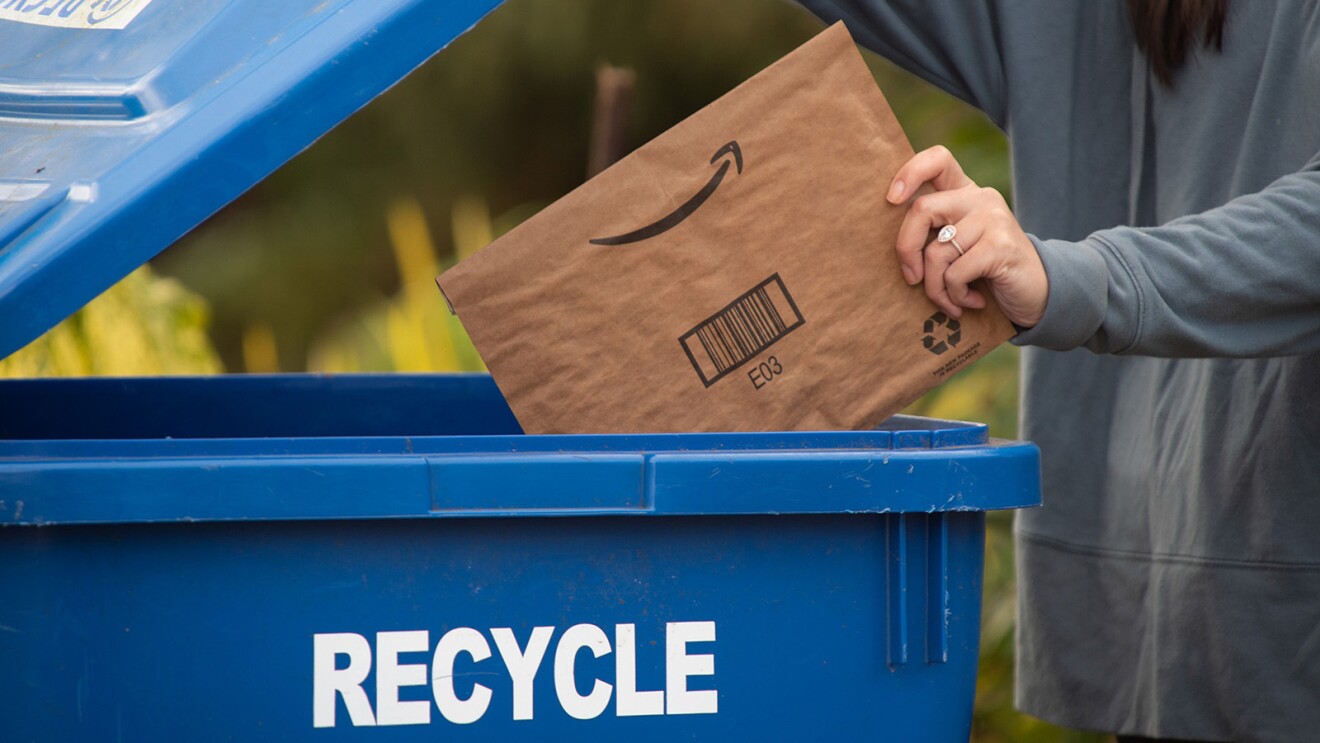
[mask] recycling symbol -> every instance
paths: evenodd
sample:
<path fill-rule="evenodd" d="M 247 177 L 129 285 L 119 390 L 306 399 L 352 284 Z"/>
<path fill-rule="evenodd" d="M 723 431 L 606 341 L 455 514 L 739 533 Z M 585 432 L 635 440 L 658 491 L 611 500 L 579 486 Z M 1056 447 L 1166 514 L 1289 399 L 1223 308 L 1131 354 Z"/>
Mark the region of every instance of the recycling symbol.
<path fill-rule="evenodd" d="M 956 348 L 961 340 L 961 329 L 959 321 L 949 317 L 944 312 L 936 312 L 924 321 L 923 330 L 925 334 L 922 340 L 923 346 L 932 353 L 938 355 L 942 354 L 951 348 Z"/>

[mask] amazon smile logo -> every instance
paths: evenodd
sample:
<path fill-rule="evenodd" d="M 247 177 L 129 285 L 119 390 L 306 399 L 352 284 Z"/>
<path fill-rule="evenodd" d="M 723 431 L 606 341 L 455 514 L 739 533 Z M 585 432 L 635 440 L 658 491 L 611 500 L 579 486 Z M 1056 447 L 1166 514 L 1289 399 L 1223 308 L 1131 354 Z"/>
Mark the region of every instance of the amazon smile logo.
<path fill-rule="evenodd" d="M 723 160 L 719 168 L 699 191 L 671 213 L 652 223 L 633 231 L 610 237 L 596 238 L 589 240 L 591 244 L 608 246 L 621 245 L 638 242 L 657 236 L 675 227 L 694 213 L 712 196 L 724 179 L 732 163 L 740 175 L 743 169 L 743 159 L 741 149 L 736 141 L 730 141 L 715 152 L 710 161 L 711 165 Z M 724 159 L 727 154 L 732 156 L 732 160 Z"/>

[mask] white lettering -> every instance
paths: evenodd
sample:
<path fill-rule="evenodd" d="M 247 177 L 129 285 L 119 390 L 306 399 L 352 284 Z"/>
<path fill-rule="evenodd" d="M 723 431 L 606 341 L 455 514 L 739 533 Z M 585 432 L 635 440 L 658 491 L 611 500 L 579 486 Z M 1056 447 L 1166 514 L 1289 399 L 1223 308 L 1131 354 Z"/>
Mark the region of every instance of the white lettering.
<path fill-rule="evenodd" d="M 714 674 L 714 654 L 688 655 L 686 649 L 687 642 L 711 642 L 715 640 L 715 623 L 711 621 L 699 622 L 672 622 L 666 624 L 666 676 L 667 714 L 713 714 L 717 712 L 719 694 L 714 690 L 688 691 L 687 677 L 701 675 L 708 676 Z"/>
<path fill-rule="evenodd" d="M 616 714 L 621 717 L 628 716 L 664 715 L 664 691 L 637 691 L 636 686 L 637 666 L 636 659 L 635 624 L 617 624 L 615 637 L 617 694 L 616 695 Z"/>
<path fill-rule="evenodd" d="M 432 689 L 437 706 L 445 719 L 456 724 L 469 724 L 478 720 L 484 715 L 489 705 L 492 693 L 489 688 L 480 684 L 475 684 L 471 695 L 465 700 L 458 699 L 453 682 L 455 658 L 459 653 L 467 652 L 477 663 L 491 657 L 490 647 L 481 633 L 472 628 L 455 628 L 446 633 L 437 644 L 434 656 L 432 672 Z"/>
<path fill-rule="evenodd" d="M 376 716 L 378 725 L 395 725 L 428 724 L 431 718 L 430 700 L 410 701 L 399 701 L 399 687 L 426 685 L 426 664 L 398 664 L 398 655 L 402 652 L 424 652 L 429 650 L 429 632 L 423 631 L 378 632 L 376 640 L 377 669 L 376 674 Z"/>
<path fill-rule="evenodd" d="M 540 626 L 534 628 L 525 651 L 521 650 L 511 628 L 492 628 L 491 632 L 499 652 L 512 678 L 513 684 L 513 720 L 532 720 L 534 711 L 534 680 L 552 637 L 554 627 Z"/>
<path fill-rule="evenodd" d="M 714 653 L 689 653 L 689 643 L 713 643 L 717 637 L 715 621 L 670 622 L 665 625 L 665 676 L 663 689 L 638 690 L 638 642 L 636 624 L 614 624 L 613 647 L 605 629 L 590 623 L 572 625 L 559 636 L 554 658 L 553 679 L 558 703 L 566 714 L 578 720 L 592 720 L 604 714 L 613 699 L 615 716 L 624 717 L 718 713 L 718 693 L 715 689 L 689 689 L 690 678 L 715 675 Z M 427 685 L 427 663 L 400 663 L 401 654 L 428 652 L 432 632 L 425 630 L 377 632 L 374 647 L 363 635 L 352 633 L 313 634 L 313 725 L 317 728 L 334 727 L 340 698 L 353 726 L 424 725 L 434 720 L 431 700 L 400 700 L 402 688 Z M 460 726 L 477 722 L 488 712 L 494 695 L 492 688 L 511 688 L 512 720 L 534 720 L 536 679 L 557 630 L 551 626 L 534 626 L 523 647 L 511 627 L 495 627 L 485 632 L 461 626 L 444 633 L 433 649 L 430 673 L 431 696 L 443 719 Z M 614 684 L 598 678 L 578 679 L 579 653 L 586 648 L 597 659 L 614 652 Z M 470 683 L 471 693 L 460 699 L 456 676 L 505 676 L 496 666 L 479 665 L 492 657 L 492 639 L 512 685 Z M 482 669 L 479 673 L 454 671 L 463 653 Z M 364 686 L 375 665 L 374 708 Z M 591 683 L 588 694 L 580 693 L 579 680 Z"/>
<path fill-rule="evenodd" d="M 314 634 L 313 663 L 314 728 L 334 727 L 336 723 L 336 695 L 342 695 L 352 726 L 371 726 L 377 724 L 362 684 L 371 670 L 372 656 L 370 645 L 362 635 L 351 633 Z M 347 655 L 350 661 L 345 669 L 335 669 L 338 655 Z"/>
<path fill-rule="evenodd" d="M 554 670 L 556 691 L 559 701 L 565 712 L 576 719 L 592 719 L 600 715 L 608 706 L 612 691 L 612 685 L 596 679 L 591 692 L 585 696 L 580 695 L 577 690 L 574 668 L 577 654 L 580 649 L 588 647 L 596 658 L 611 652 L 608 638 L 600 628 L 591 624 L 579 624 L 568 628 L 560 639 L 556 652 Z"/>

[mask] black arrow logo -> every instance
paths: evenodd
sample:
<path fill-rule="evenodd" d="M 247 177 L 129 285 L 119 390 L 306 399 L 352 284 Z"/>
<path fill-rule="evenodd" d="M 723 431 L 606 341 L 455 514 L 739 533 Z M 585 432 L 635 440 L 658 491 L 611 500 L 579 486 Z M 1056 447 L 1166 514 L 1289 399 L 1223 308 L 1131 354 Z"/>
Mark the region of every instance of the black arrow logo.
<path fill-rule="evenodd" d="M 631 232 L 616 236 L 591 239 L 590 244 L 612 246 L 637 242 L 657 236 L 676 226 L 702 206 L 716 190 L 724 178 L 730 166 L 730 160 L 725 160 L 717 171 L 702 189 L 674 211 L 656 222 Z M 711 158 L 710 163 L 714 164 L 727 154 L 732 154 L 737 173 L 741 173 L 743 169 L 743 160 L 741 150 L 736 141 L 730 141 L 719 149 Z"/>

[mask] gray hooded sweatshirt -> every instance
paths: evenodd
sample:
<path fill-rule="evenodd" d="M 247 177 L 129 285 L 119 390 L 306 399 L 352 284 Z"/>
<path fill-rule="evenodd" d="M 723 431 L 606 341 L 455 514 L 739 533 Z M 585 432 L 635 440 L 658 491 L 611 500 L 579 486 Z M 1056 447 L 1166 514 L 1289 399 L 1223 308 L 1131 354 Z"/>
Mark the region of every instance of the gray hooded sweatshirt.
<path fill-rule="evenodd" d="M 1023 334 L 1022 434 L 1041 446 L 1045 505 L 1016 518 L 1019 612 L 1017 702 L 1023 711 L 1067 726 L 1147 736 L 1236 741 L 1320 741 L 1320 246 L 1320 3 L 1230 0 L 1222 54 L 1200 49 L 1167 88 L 1154 80 L 1130 33 L 1123 2 L 1113 0 L 804 0 L 827 21 L 843 19 L 859 42 L 987 113 L 1011 138 L 1016 216 L 1035 241 L 1051 283 L 1048 307 L 1042 323 Z"/>

